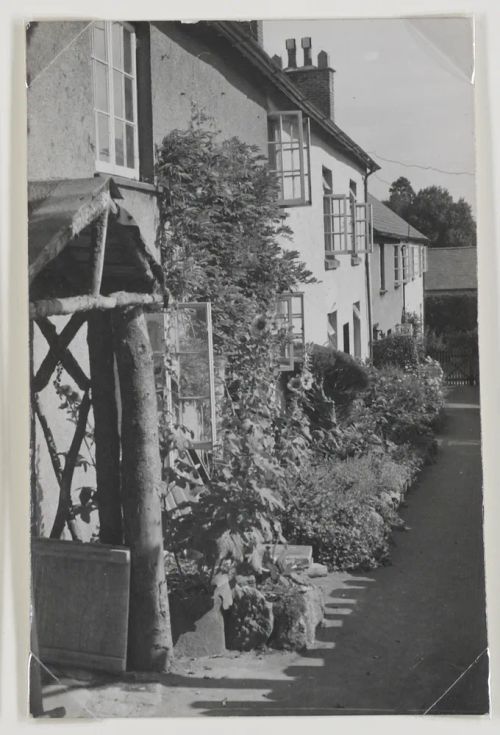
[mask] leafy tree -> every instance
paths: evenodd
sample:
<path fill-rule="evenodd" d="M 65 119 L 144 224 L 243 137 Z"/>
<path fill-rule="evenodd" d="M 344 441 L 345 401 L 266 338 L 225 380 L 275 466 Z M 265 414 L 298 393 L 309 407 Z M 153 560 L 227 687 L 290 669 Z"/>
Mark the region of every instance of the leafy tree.
<path fill-rule="evenodd" d="M 390 198 L 385 203 L 398 214 L 430 239 L 430 246 L 476 246 L 476 227 L 470 205 L 462 198 L 455 202 L 447 189 L 437 186 L 431 186 L 414 192 L 408 179 L 401 177 L 390 186 Z"/>
<path fill-rule="evenodd" d="M 393 182 L 389 190 L 390 196 L 389 201 L 385 203 L 401 217 L 405 218 L 408 210 L 415 198 L 415 193 L 409 180 L 404 177 L 400 177 Z"/>

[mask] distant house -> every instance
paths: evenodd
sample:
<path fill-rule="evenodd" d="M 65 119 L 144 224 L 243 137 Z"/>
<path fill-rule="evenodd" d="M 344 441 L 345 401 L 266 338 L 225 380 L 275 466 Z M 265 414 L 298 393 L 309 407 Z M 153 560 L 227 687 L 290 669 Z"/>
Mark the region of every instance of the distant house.
<path fill-rule="evenodd" d="M 374 246 L 371 258 L 371 286 L 373 333 L 374 339 L 396 332 L 400 329 L 404 314 L 415 313 L 423 319 L 423 302 L 424 298 L 423 279 L 427 264 L 428 239 L 388 207 L 369 194 L 368 201 L 372 206 L 373 214 L 373 234 Z"/>
<path fill-rule="evenodd" d="M 429 250 L 428 259 L 428 268 L 424 278 L 424 285 L 425 295 L 473 294 L 477 293 L 477 249 L 473 247 L 447 247 L 443 248 L 433 248 Z"/>

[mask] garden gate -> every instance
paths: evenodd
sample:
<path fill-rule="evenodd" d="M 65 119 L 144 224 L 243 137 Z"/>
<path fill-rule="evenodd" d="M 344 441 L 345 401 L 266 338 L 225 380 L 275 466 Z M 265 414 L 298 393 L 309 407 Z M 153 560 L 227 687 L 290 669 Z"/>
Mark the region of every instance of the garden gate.
<path fill-rule="evenodd" d="M 458 349 L 450 348 L 442 350 L 429 350 L 428 355 L 440 363 L 443 370 L 446 384 L 455 386 L 460 385 L 479 385 L 479 371 L 478 348 L 471 348 L 465 349 L 462 348 Z"/>

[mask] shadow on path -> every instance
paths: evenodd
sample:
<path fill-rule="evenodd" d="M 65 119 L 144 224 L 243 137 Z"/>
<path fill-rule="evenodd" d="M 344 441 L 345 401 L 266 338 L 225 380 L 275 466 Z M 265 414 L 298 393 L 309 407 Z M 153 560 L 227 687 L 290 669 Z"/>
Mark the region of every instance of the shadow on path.
<path fill-rule="evenodd" d="M 185 662 L 185 669 L 174 674 L 129 681 L 105 679 L 90 686 L 75 681 L 73 694 L 80 688 L 88 693 L 85 708 L 100 716 L 146 716 L 189 715 L 222 716 L 244 715 L 421 714 L 482 714 L 488 711 L 488 669 L 485 610 L 482 522 L 482 488 L 479 415 L 477 389 L 455 389 L 449 400 L 469 408 L 449 408 L 440 440 L 440 449 L 435 463 L 425 468 L 407 498 L 408 506 L 402 514 L 411 531 L 395 534 L 391 565 L 363 574 L 336 573 L 318 581 L 325 591 L 326 618 L 315 648 L 302 654 L 278 652 L 247 654 Z M 47 708 L 59 702 L 56 687 L 47 695 Z"/>

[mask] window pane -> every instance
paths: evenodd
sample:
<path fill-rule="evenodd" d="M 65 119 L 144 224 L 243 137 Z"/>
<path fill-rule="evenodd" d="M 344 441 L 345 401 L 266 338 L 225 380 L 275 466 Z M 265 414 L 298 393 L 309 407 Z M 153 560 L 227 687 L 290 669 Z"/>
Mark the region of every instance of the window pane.
<path fill-rule="evenodd" d="M 113 86 L 114 108 L 114 112 L 115 116 L 120 117 L 124 117 L 123 90 L 123 74 L 115 70 L 113 73 Z"/>
<path fill-rule="evenodd" d="M 279 120 L 275 118 L 270 118 L 268 122 L 269 141 L 279 142 L 280 135 Z"/>
<path fill-rule="evenodd" d="M 300 296 L 293 296 L 292 299 L 292 310 L 294 314 L 302 314 L 303 308 L 302 301 L 302 297 Z"/>
<path fill-rule="evenodd" d="M 133 126 L 126 125 L 126 146 L 127 164 L 126 164 L 128 168 L 134 168 L 135 166 L 134 136 L 134 130 Z"/>
<path fill-rule="evenodd" d="M 209 369 L 208 354 L 181 354 L 178 356 L 180 397 L 208 397 L 210 394 L 210 376 Z"/>
<path fill-rule="evenodd" d="M 134 121 L 133 100 L 133 80 L 127 77 L 124 77 L 125 108 L 125 118 L 130 121 Z"/>
<path fill-rule="evenodd" d="M 132 73 L 132 36 L 129 30 L 123 27 L 123 37 L 124 59 L 124 68 L 127 73 Z"/>
<path fill-rule="evenodd" d="M 283 183 L 283 196 L 284 200 L 294 200 L 294 190 L 293 179 L 290 177 L 285 177 Z"/>
<path fill-rule="evenodd" d="M 282 316 L 288 318 L 290 303 L 289 299 L 280 299 L 279 298 L 277 311 L 279 316 Z"/>
<path fill-rule="evenodd" d="M 94 64 L 95 94 L 95 105 L 97 109 L 104 111 L 109 111 L 108 94 L 108 67 L 97 61 Z"/>
<path fill-rule="evenodd" d="M 210 402 L 208 399 L 193 401 L 181 401 L 179 408 L 179 422 L 184 426 L 192 431 L 194 435 L 194 441 L 212 441 Z"/>
<path fill-rule="evenodd" d="M 109 139 L 109 116 L 97 112 L 97 141 L 98 159 L 105 162 L 110 162 Z"/>
<path fill-rule="evenodd" d="M 124 135 L 124 125 L 120 120 L 115 120 L 115 163 L 120 166 L 125 166 L 124 150 L 125 152 Z"/>
<path fill-rule="evenodd" d="M 296 141 L 299 139 L 299 135 L 298 118 L 295 116 L 283 116 L 282 121 L 282 127 L 283 141 L 288 142 L 292 140 Z"/>
<path fill-rule="evenodd" d="M 121 24 L 113 21 L 112 30 L 112 41 L 113 63 L 118 69 L 123 69 L 123 52 L 122 48 L 123 32 L 123 28 Z"/>
<path fill-rule="evenodd" d="M 176 338 L 175 332 L 177 331 L 178 346 L 181 352 L 197 352 L 202 353 L 208 351 L 208 338 L 207 315 L 205 304 L 201 303 L 198 305 L 185 306 L 177 311 L 176 317 L 172 318 L 171 328 L 172 332 L 171 338 L 173 342 Z"/>
<path fill-rule="evenodd" d="M 93 50 L 94 56 L 105 61 L 107 60 L 106 36 L 105 31 L 105 26 L 103 21 L 99 21 L 94 23 L 93 28 Z"/>

